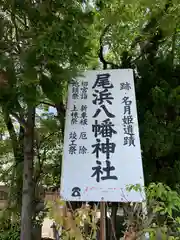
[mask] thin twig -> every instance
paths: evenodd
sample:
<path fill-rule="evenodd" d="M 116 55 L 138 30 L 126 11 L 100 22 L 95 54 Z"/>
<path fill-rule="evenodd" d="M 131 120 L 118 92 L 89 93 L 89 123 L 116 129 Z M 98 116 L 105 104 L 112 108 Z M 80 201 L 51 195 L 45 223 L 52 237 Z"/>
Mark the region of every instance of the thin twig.
<path fill-rule="evenodd" d="M 41 101 L 36 105 L 38 105 L 42 104 L 46 105 L 56 108 L 56 105 L 52 103 Z"/>

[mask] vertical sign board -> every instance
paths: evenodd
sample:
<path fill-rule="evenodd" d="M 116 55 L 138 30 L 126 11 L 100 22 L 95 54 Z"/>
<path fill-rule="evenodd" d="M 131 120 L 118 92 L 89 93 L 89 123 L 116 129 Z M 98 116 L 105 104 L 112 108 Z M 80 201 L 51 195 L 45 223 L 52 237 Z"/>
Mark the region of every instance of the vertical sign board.
<path fill-rule="evenodd" d="M 91 201 L 140 202 L 144 200 L 144 193 L 133 191 L 127 191 L 127 185 L 134 185 L 139 184 L 143 187 L 144 183 L 141 155 L 138 125 L 134 84 L 133 73 L 132 69 L 120 69 L 118 70 L 86 71 L 83 75 L 72 81 L 69 87 L 64 144 L 64 154 L 62 167 L 61 190 L 61 196 L 64 200 L 71 201 Z"/>

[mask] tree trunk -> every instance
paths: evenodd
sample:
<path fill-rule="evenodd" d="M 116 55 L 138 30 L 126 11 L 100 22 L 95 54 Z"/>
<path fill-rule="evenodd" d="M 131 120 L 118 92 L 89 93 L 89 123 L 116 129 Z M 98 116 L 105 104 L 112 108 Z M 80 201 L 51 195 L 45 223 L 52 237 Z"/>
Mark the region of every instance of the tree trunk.
<path fill-rule="evenodd" d="M 59 104 L 54 105 L 56 106 L 57 113 L 59 122 L 60 122 L 62 135 L 64 135 L 64 132 L 65 128 L 64 130 L 65 126 L 65 116 L 66 110 L 63 103 L 62 102 Z"/>
<path fill-rule="evenodd" d="M 23 180 L 23 188 L 22 199 L 21 220 L 21 235 L 20 239 L 23 240 L 32 240 L 32 213 L 33 193 L 33 164 L 34 152 L 33 148 L 34 144 L 34 135 L 35 115 L 35 108 L 33 107 L 28 107 L 28 111 L 27 126 L 25 130 L 24 139 L 24 159 Z"/>
<path fill-rule="evenodd" d="M 12 176 L 10 191 L 9 196 L 8 203 L 10 206 L 12 202 L 16 204 L 18 210 L 20 210 L 21 203 L 22 197 L 21 198 L 22 190 L 22 164 L 24 159 L 23 152 L 23 143 L 24 133 L 24 129 L 21 125 L 20 127 L 19 134 L 19 139 L 14 128 L 10 114 L 7 109 L 2 107 L 3 111 L 4 120 L 9 133 L 12 145 L 14 157 L 14 166 Z"/>

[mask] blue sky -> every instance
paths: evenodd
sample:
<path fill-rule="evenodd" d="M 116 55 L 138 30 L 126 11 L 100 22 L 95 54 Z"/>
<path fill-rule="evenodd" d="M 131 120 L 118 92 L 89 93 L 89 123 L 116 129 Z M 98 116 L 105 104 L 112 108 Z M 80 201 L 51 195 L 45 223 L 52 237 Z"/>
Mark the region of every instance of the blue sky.
<path fill-rule="evenodd" d="M 56 109 L 53 107 L 49 107 L 48 111 L 50 112 L 48 113 L 54 113 L 56 116 L 57 112 Z"/>

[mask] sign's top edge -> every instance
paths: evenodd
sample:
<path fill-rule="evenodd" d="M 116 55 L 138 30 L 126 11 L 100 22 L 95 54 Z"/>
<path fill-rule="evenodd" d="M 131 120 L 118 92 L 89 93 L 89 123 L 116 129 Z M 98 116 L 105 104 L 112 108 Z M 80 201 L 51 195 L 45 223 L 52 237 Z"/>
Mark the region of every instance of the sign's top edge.
<path fill-rule="evenodd" d="M 121 68 L 123 69 L 119 68 L 121 69 L 106 69 L 92 70 L 83 70 L 79 72 L 95 72 L 108 71 L 133 71 L 133 69 L 129 68 Z"/>

